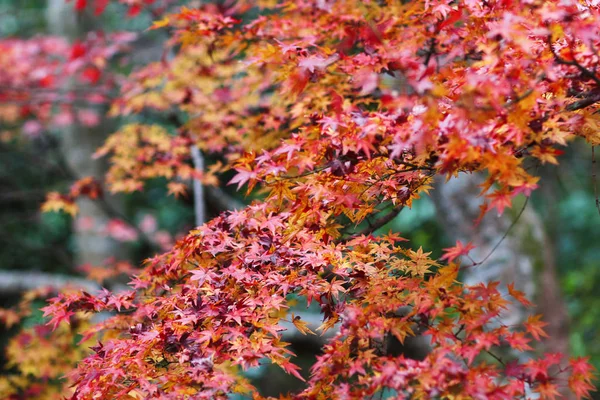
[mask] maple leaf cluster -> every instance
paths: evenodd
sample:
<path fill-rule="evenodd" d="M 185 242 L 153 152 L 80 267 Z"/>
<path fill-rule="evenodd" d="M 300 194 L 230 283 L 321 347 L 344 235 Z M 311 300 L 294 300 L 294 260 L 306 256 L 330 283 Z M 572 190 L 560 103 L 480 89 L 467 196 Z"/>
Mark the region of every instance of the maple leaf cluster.
<path fill-rule="evenodd" d="M 32 326 L 31 322 L 15 336 L 11 338 L 7 347 L 6 358 L 10 372 L 4 374 L 0 380 L 0 397 L 8 399 L 27 398 L 35 399 L 56 398 L 66 393 L 62 377 L 71 371 L 75 363 L 90 353 L 89 346 L 93 345 L 93 341 L 79 343 L 80 336 L 77 329 L 85 329 L 89 327 L 88 318 L 80 312 L 71 316 L 72 325 L 63 324 L 53 331 L 51 326 L 40 324 Z M 0 321 L 8 328 L 27 321 L 32 318 L 32 310 L 41 302 L 54 292 L 51 288 L 42 288 L 26 292 L 16 306 L 11 309 L 0 309 Z"/>
<path fill-rule="evenodd" d="M 342 1 L 302 0 L 286 1 L 227 2 L 183 9 L 156 22 L 153 28 L 170 30 L 173 58 L 145 66 L 131 75 L 111 109 L 112 116 L 142 113 L 167 114 L 181 120 L 176 133 L 151 124 L 128 124 L 109 138 L 98 154 L 109 156 L 112 166 L 106 178 L 112 191 L 142 191 L 144 180 L 159 177 L 174 181 L 198 177 L 188 162 L 192 144 L 224 161 L 208 172 L 210 178 L 228 168 L 236 173 L 229 183 L 260 190 L 265 197 L 242 210 L 225 213 L 189 233 L 170 251 L 147 261 L 144 269 L 130 281 L 131 291 L 59 294 L 43 311 L 58 330 L 81 312 L 112 314 L 83 333 L 85 340 L 96 338 L 99 342 L 68 376 L 73 398 L 225 398 L 232 393 L 259 395 L 242 372 L 270 361 L 302 380 L 288 343 L 281 336 L 287 321 L 302 333 L 311 333 L 308 326 L 290 312 L 293 296 L 319 305 L 324 321 L 319 331 L 335 330 L 313 367 L 304 391 L 289 396 L 300 399 L 339 398 L 362 399 L 391 392 L 396 398 L 454 398 L 509 399 L 530 396 L 553 399 L 567 387 L 579 398 L 593 391 L 591 366 L 584 360 L 565 361 L 554 353 L 538 358 L 523 357 L 545 334 L 542 321 L 536 315 L 517 327 L 501 323 L 509 304 L 495 283 L 466 286 L 457 281 L 460 265 L 452 261 L 468 254 L 472 245 L 459 243 L 437 261 L 421 249 L 413 250 L 394 234 L 376 236 L 372 233 L 429 190 L 433 176 L 483 172 L 488 176 L 480 192 L 487 201 L 481 212 L 503 212 L 518 194 L 528 196 L 538 186 L 533 165 L 556 162 L 562 147 L 579 136 L 594 146 L 600 142 L 598 57 L 600 12 L 596 3 L 581 1 Z M 387 353 L 381 344 L 392 337 L 401 342 L 419 332 L 429 336 L 432 350 L 422 361 Z M 524 295 L 508 286 L 514 300 L 530 306 Z M 508 359 L 496 355 L 510 347 Z"/>
<path fill-rule="evenodd" d="M 75 201 L 78 198 L 84 196 L 94 200 L 100 198 L 102 195 L 102 189 L 98 181 L 89 175 L 88 177 L 82 178 L 75 182 L 71 187 L 68 194 L 62 195 L 57 192 L 52 192 L 48 193 L 47 198 L 41 209 L 46 212 L 49 211 L 62 211 L 75 217 L 78 211 L 78 207 Z"/>

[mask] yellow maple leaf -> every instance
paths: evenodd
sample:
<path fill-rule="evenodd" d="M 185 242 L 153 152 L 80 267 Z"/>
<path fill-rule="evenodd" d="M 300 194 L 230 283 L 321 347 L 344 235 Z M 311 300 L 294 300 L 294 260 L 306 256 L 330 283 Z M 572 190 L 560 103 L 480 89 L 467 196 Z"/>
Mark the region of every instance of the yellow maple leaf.
<path fill-rule="evenodd" d="M 170 23 L 170 21 L 168 17 L 166 17 L 162 19 L 157 21 L 154 21 L 153 25 L 149 28 L 149 30 L 153 30 L 162 28 L 168 26 Z"/>
<path fill-rule="evenodd" d="M 69 199 L 68 197 L 64 196 L 57 192 L 50 192 L 47 196 L 46 200 L 41 207 L 42 212 L 58 212 L 62 211 L 74 217 L 78 211 L 78 207 L 73 200 Z"/>
<path fill-rule="evenodd" d="M 187 191 L 187 187 L 188 186 L 183 183 L 179 182 L 171 182 L 167 184 L 168 189 L 168 193 L 174 195 L 177 199 L 178 197 L 186 195 Z"/>
<path fill-rule="evenodd" d="M 298 316 L 294 316 L 292 313 L 292 321 L 294 325 L 298 330 L 301 334 L 305 335 L 308 333 L 314 335 L 316 334 L 311 330 L 310 329 L 305 321 L 302 321 L 300 317 Z"/>

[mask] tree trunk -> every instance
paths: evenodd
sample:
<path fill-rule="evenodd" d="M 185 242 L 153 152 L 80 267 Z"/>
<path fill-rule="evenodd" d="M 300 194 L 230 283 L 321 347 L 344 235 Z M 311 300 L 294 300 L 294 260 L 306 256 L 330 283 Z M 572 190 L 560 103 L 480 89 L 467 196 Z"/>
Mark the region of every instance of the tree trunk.
<path fill-rule="evenodd" d="M 500 281 L 503 287 L 509 283 L 515 283 L 515 288 L 525 293 L 528 298 L 538 304 L 537 312 L 541 313 L 548 324 L 547 330 L 550 336 L 541 346 L 542 351 L 568 353 L 568 318 L 555 271 L 555 258 L 551 241 L 545 231 L 543 223 L 532 207 L 522 208 L 525 203 L 515 204 L 514 209 L 499 216 L 493 211 L 488 212 L 479 225 L 473 224 L 479 214 L 482 200 L 476 196 L 480 191 L 479 185 L 483 180 L 480 175 L 462 175 L 447 182 L 442 179 L 438 180 L 432 196 L 437 209 L 437 213 L 448 236 L 453 241 L 471 242 L 478 247 L 470 252 L 471 258 L 477 262 L 487 260 L 480 265 L 465 269 L 463 281 L 467 284 L 476 284 L 480 282 Z M 520 305 L 514 305 L 501 319 L 504 324 L 511 325 L 524 321 L 533 310 L 529 310 Z M 463 260 L 463 265 L 473 264 L 470 260 Z"/>
<path fill-rule="evenodd" d="M 78 265 L 89 263 L 93 265 L 103 265 L 107 259 L 114 257 L 118 259 L 126 256 L 122 246 L 118 246 L 104 231 L 110 219 L 97 202 L 82 198 L 77 200 L 79 212 L 74 222 L 75 260 Z M 99 124 L 94 127 L 85 127 L 75 119 L 73 125 L 61 129 L 60 136 L 60 152 L 69 170 L 80 178 L 90 176 L 101 179 L 106 169 L 105 162 L 98 160 L 93 160 L 92 155 L 103 142 L 112 129 L 111 125 L 107 119 L 103 118 L 105 110 L 99 108 L 98 112 L 101 117 Z M 63 36 L 71 40 L 81 38 L 94 27 L 93 19 L 85 13 L 77 13 L 74 9 L 74 5 L 63 0 L 48 0 L 47 15 L 48 28 L 52 34 Z M 117 201 L 113 198 L 106 200 L 114 207 L 118 207 Z M 75 81 L 69 84 L 74 85 Z"/>
<path fill-rule="evenodd" d="M 569 318 L 566 306 L 562 297 L 555 256 L 555 239 L 559 233 L 557 230 L 558 226 L 558 221 L 556 217 L 558 214 L 556 193 L 559 192 L 555 176 L 551 175 L 549 170 L 543 169 L 541 173 L 542 177 L 540 191 L 546 204 L 546 214 L 544 218 L 548 234 L 543 249 L 544 265 L 540 273 L 539 280 L 541 288 L 537 301 L 539 312 L 544 315 L 544 319 L 548 324 L 546 330 L 549 336 L 545 343 L 546 352 L 557 352 L 567 355 L 569 351 Z"/>

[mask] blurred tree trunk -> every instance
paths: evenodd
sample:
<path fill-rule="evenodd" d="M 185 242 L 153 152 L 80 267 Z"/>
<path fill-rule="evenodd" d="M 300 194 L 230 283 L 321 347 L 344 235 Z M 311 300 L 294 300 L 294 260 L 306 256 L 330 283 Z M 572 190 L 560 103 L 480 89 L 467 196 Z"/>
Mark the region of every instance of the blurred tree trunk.
<path fill-rule="evenodd" d="M 538 214 L 530 207 L 525 207 L 519 216 L 524 203 L 515 204 L 512 211 L 507 210 L 500 216 L 493 210 L 487 213 L 479 225 L 475 226 L 473 222 L 478 218 L 482 201 L 477 195 L 480 191 L 479 185 L 483 180 L 480 175 L 462 175 L 447 182 L 439 178 L 432 196 L 437 209 L 437 214 L 449 238 L 454 241 L 471 242 L 478 247 L 470 252 L 471 258 L 477 262 L 486 261 L 480 265 L 464 269 L 463 281 L 467 284 L 476 284 L 480 282 L 500 281 L 503 287 L 509 283 L 515 283 L 515 288 L 525 293 L 527 297 L 537 304 L 538 310 L 548 324 L 547 329 L 550 338 L 544 341 L 541 351 L 568 353 L 568 317 L 561 293 L 555 269 L 554 247 Z M 524 321 L 533 310 L 528 310 L 520 305 L 514 305 L 501 319 L 504 324 L 510 325 Z M 463 260 L 463 266 L 472 264 L 471 260 Z"/>
<path fill-rule="evenodd" d="M 546 350 L 550 352 L 558 352 L 567 355 L 569 351 L 569 318 L 566 306 L 562 297 L 555 256 L 554 252 L 557 235 L 559 235 L 558 226 L 558 200 L 556 195 L 559 191 L 556 176 L 551 175 L 551 169 L 542 169 L 541 174 L 542 178 L 539 190 L 543 197 L 546 209 L 544 221 L 547 233 L 547 237 L 543 252 L 545 264 L 540 273 L 539 279 L 541 290 L 536 299 L 538 307 L 548 325 L 546 329 L 549 335 L 546 341 Z"/>
<path fill-rule="evenodd" d="M 123 246 L 119 246 L 103 232 L 110 218 L 98 203 L 87 199 L 79 199 L 77 203 L 80 211 L 74 221 L 75 260 L 78 265 L 89 263 L 93 265 L 103 265 L 106 259 L 113 257 L 118 259 L 126 256 Z M 103 161 L 92 159 L 92 155 L 112 130 L 111 124 L 104 116 L 104 109 L 98 109 L 100 120 L 98 125 L 94 127 L 83 126 L 75 117 L 73 125 L 61 129 L 59 150 L 69 170 L 80 178 L 90 176 L 97 178 L 102 178 L 106 168 Z M 83 13 L 77 13 L 72 2 L 68 3 L 64 0 L 48 0 L 47 7 L 47 22 L 50 33 L 66 37 L 70 40 L 82 38 L 94 28 L 93 18 Z M 106 200 L 113 207 L 118 208 L 118 202 L 114 198 Z M 69 85 L 77 85 L 73 80 Z M 74 104 L 76 110 L 78 105 Z"/>

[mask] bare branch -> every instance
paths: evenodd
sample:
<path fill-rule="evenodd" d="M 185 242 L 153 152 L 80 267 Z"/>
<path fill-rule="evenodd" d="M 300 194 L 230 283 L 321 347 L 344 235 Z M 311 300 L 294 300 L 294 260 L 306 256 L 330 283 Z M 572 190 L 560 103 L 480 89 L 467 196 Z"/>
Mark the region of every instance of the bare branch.
<path fill-rule="evenodd" d="M 195 221 L 198 227 L 206 222 L 206 218 L 204 188 L 201 181 L 197 179 L 193 179 L 193 183 L 194 199 Z M 202 154 L 199 148 L 195 145 L 191 145 L 191 153 L 194 167 L 198 172 L 202 173 L 204 170 L 204 159 Z"/>
<path fill-rule="evenodd" d="M 526 197 L 524 204 L 515 218 L 502 236 L 487 255 L 479 262 L 475 261 L 472 265 L 470 265 L 460 268 L 462 269 L 469 268 L 481 265 L 487 261 L 494 253 L 508 236 L 512 229 L 517 224 L 524 212 L 528 204 L 530 197 Z"/>
<path fill-rule="evenodd" d="M 213 186 L 208 186 L 204 189 L 206 190 L 205 195 L 208 202 L 216 207 L 220 211 L 235 210 L 239 210 L 245 208 L 245 204 L 225 192 L 222 188 Z"/>
<path fill-rule="evenodd" d="M 25 291 L 43 287 L 50 287 L 59 289 L 68 286 L 80 288 L 90 292 L 93 292 L 100 289 L 100 285 L 92 281 L 80 278 L 63 275 L 52 274 L 40 272 L 26 271 L 0 271 L 0 292 L 4 296 L 11 296 Z"/>

